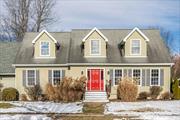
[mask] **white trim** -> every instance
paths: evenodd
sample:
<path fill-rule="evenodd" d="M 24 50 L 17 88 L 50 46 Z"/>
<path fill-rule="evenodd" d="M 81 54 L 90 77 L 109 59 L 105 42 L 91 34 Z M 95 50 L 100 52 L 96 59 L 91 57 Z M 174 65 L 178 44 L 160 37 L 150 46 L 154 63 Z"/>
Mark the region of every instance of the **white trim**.
<path fill-rule="evenodd" d="M 160 68 L 151 68 L 150 71 L 150 86 L 160 86 Z M 151 74 L 152 70 L 158 70 L 158 85 L 152 85 L 151 82 L 151 76 L 152 78 Z"/>
<path fill-rule="evenodd" d="M 41 56 L 39 57 L 35 57 L 35 59 L 55 59 L 56 57 L 45 56 Z"/>
<path fill-rule="evenodd" d="M 91 56 L 85 56 L 83 57 L 90 58 L 106 58 L 106 56 L 99 56 L 93 55 Z"/>
<path fill-rule="evenodd" d="M 32 66 L 39 67 L 44 66 L 42 67 L 46 66 L 44 67 L 50 67 L 48 66 L 53 67 L 51 66 L 56 67 L 66 67 L 70 65 L 66 64 L 12 64 L 12 66 L 17 66 L 21 67 Z"/>
<path fill-rule="evenodd" d="M 136 31 L 140 33 L 145 39 L 147 41 L 149 41 L 149 38 L 142 32 L 141 31 L 139 28 L 135 27 L 123 40 L 125 43 L 127 39 Z"/>
<path fill-rule="evenodd" d="M 35 86 L 37 84 L 36 73 L 36 69 L 34 68 L 30 69 L 26 69 L 25 72 L 26 70 L 26 86 L 31 87 L 33 87 L 33 85 L 28 85 L 28 70 L 34 70 L 35 72 Z"/>
<path fill-rule="evenodd" d="M 105 77 L 106 71 L 105 73 L 105 68 L 97 67 L 87 67 L 86 70 L 86 76 L 88 79 L 87 73 L 88 75 L 88 68 L 89 70 L 94 69 L 100 69 L 101 70 L 102 69 L 103 70 L 103 74 L 104 76 L 103 75 L 104 81 L 103 79 L 104 84 L 103 91 L 106 91 L 105 86 L 106 82 L 105 84 L 106 80 Z M 101 91 L 101 79 L 100 82 L 100 90 L 98 91 Z M 88 91 L 87 86 L 87 81 L 86 84 L 86 91 Z M 91 90 L 91 84 L 90 85 L 90 92 Z M 101 74 L 101 71 L 100 70 L 100 73 Z M 100 75 L 100 78 L 102 76 Z M 91 72 L 90 75 L 91 77 Z M 91 81 L 89 82 L 91 83 Z M 91 80 L 91 79 L 90 78 L 90 80 Z"/>
<path fill-rule="evenodd" d="M 106 65 L 110 65 L 115 66 L 120 65 L 135 66 L 139 65 L 138 66 L 140 65 L 141 66 L 148 65 L 152 65 L 150 66 L 157 65 L 155 66 L 160 65 L 174 65 L 174 63 L 123 63 L 125 64 L 121 63 L 117 64 L 119 63 L 69 63 L 67 64 L 12 64 L 12 66 L 21 66 L 19 67 L 28 66 L 36 66 L 34 67 L 43 66 L 64 66 L 65 67 L 75 65 L 83 65 L 81 66 L 88 65 L 104 65 L 102 66 Z"/>
<path fill-rule="evenodd" d="M 89 40 L 90 50 L 90 55 L 93 56 L 97 56 L 101 55 L 101 40 L 99 39 L 91 39 Z M 91 44 L 92 41 L 98 41 L 99 43 L 99 53 L 95 54 L 92 53 Z"/>
<path fill-rule="evenodd" d="M 133 70 L 140 70 L 140 85 L 138 83 L 138 86 L 143 86 L 142 85 L 142 68 L 132 68 L 132 79 L 134 79 L 133 72 L 134 74 Z"/>
<path fill-rule="evenodd" d="M 40 53 L 39 54 L 41 58 L 46 58 L 44 57 L 49 58 L 50 56 L 50 51 L 51 51 L 50 48 L 50 42 L 46 41 L 41 41 L 39 47 L 40 47 L 39 50 L 40 48 Z M 48 48 L 49 46 L 48 51 L 49 49 L 48 53 L 49 53 L 48 55 L 42 55 L 42 51 L 41 50 L 42 44 L 43 42 L 47 42 L 49 44 Z M 37 58 L 37 57 L 36 56 L 36 58 Z"/>
<path fill-rule="evenodd" d="M 117 64 L 119 63 L 68 63 L 68 65 L 113 65 L 111 66 L 122 65 L 132 66 L 143 65 L 174 65 L 174 63 L 123 63 L 125 64 L 121 63 Z"/>
<path fill-rule="evenodd" d="M 7 75 L 15 75 L 15 73 L 0 73 L 0 76 Z"/>
<path fill-rule="evenodd" d="M 132 55 L 130 56 L 126 56 L 124 57 L 131 58 L 146 58 L 148 56 L 142 56 L 136 55 Z"/>
<path fill-rule="evenodd" d="M 45 34 L 47 35 L 55 42 L 53 43 L 57 43 L 57 42 L 54 37 L 53 37 L 45 30 L 41 31 L 38 35 L 39 36 L 35 36 L 37 37 L 32 41 L 33 45 L 39 38 L 43 33 L 47 33 Z"/>
<path fill-rule="evenodd" d="M 131 39 L 130 42 L 130 55 L 133 56 L 137 56 L 135 57 L 140 56 L 141 56 L 141 40 L 139 39 Z M 139 48 L 140 46 L 140 50 L 138 54 L 133 54 L 132 51 L 132 41 L 136 41 L 134 40 L 138 40 L 140 45 Z"/>
<path fill-rule="evenodd" d="M 103 36 L 103 38 L 107 43 L 108 41 L 108 39 L 95 27 L 83 38 L 82 42 L 85 42 L 88 37 L 95 31 L 99 33 L 102 38 Z"/>

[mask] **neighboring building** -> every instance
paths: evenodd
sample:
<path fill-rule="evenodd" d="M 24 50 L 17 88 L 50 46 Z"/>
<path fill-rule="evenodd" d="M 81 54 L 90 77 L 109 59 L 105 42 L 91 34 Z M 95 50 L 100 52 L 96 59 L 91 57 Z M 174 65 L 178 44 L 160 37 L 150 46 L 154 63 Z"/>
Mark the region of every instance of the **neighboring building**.
<path fill-rule="evenodd" d="M 32 86 L 39 83 L 43 89 L 48 82 L 54 85 L 58 84 L 64 76 L 72 77 L 76 78 L 82 76 L 88 76 L 87 86 L 86 99 L 91 99 L 96 94 L 97 96 L 101 94 L 101 98 L 106 95 L 105 93 L 107 84 L 111 84 L 111 93 L 110 98 L 116 98 L 118 81 L 123 77 L 126 76 L 132 77 L 138 80 L 139 92 L 144 91 L 149 91 L 149 86 L 161 86 L 164 91 L 170 91 L 170 78 L 172 61 L 171 60 L 170 55 L 162 39 L 158 30 L 150 29 L 139 30 L 137 27 L 132 30 L 128 29 L 100 29 L 95 28 L 91 30 L 87 29 L 74 29 L 70 32 L 57 32 L 49 33 L 45 30 L 40 33 L 26 33 L 22 43 L 13 43 L 8 47 L 2 45 L 1 50 L 0 57 L 5 56 L 6 59 L 0 59 L 0 72 L 7 76 L 9 72 L 13 76 L 6 81 L 3 75 L 1 78 L 5 86 L 13 86 L 18 89 L 20 93 L 24 93 L 24 87 Z M 21 48 L 17 51 L 18 46 Z M 8 71 L 9 67 L 12 71 Z M 5 50 L 8 52 L 3 52 Z M 10 66 L 11 63 L 13 67 Z"/>

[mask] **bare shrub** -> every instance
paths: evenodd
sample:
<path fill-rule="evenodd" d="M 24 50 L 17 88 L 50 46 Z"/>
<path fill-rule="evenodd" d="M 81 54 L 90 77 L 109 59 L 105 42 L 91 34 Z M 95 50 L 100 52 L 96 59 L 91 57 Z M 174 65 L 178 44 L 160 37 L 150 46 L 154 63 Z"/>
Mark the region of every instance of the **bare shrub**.
<path fill-rule="evenodd" d="M 138 98 L 140 100 L 145 100 L 150 96 L 149 93 L 144 91 L 145 92 L 140 92 Z"/>
<path fill-rule="evenodd" d="M 26 95 L 27 94 L 21 94 L 20 96 L 20 100 L 23 101 L 28 101 L 28 99 Z"/>
<path fill-rule="evenodd" d="M 81 100 L 84 94 L 85 90 L 86 81 L 86 77 L 82 77 L 79 79 L 73 79 L 70 77 L 65 77 L 60 83 L 59 85 L 53 86 L 51 84 L 47 84 L 46 89 L 46 93 L 48 100 L 59 102 L 59 101 L 63 101 L 67 102 L 72 101 L 77 101 Z"/>
<path fill-rule="evenodd" d="M 39 96 L 40 98 L 42 94 L 42 90 L 40 86 L 41 85 L 34 85 L 33 87 L 29 87 L 25 88 L 25 90 L 29 98 L 33 101 L 37 101 L 39 98 Z"/>
<path fill-rule="evenodd" d="M 159 86 L 153 86 L 151 87 L 150 88 L 150 97 L 153 99 L 157 99 L 157 98 L 162 90 L 163 89 Z"/>
<path fill-rule="evenodd" d="M 171 94 L 171 93 L 167 91 L 161 94 L 161 99 L 166 100 L 170 100 L 172 95 Z"/>
<path fill-rule="evenodd" d="M 133 80 L 132 78 L 126 77 L 122 79 L 119 83 L 117 91 L 118 95 L 117 93 L 118 96 L 117 97 L 124 101 L 128 102 L 135 101 L 136 101 L 137 96 L 138 92 L 138 88 L 136 84 Z"/>
<path fill-rule="evenodd" d="M 52 86 L 53 85 L 48 83 L 46 86 L 45 94 L 46 94 L 48 100 L 53 101 L 57 100 L 56 99 L 56 93 L 54 87 Z"/>

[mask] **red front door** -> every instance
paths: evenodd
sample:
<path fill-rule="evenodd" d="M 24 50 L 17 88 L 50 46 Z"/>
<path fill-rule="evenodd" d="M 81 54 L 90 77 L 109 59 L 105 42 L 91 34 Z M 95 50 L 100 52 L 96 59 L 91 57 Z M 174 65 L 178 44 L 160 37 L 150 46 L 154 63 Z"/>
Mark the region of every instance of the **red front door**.
<path fill-rule="evenodd" d="M 104 74 L 103 69 L 88 69 L 87 73 L 88 75 L 87 90 L 90 91 L 103 91 L 104 89 Z"/>

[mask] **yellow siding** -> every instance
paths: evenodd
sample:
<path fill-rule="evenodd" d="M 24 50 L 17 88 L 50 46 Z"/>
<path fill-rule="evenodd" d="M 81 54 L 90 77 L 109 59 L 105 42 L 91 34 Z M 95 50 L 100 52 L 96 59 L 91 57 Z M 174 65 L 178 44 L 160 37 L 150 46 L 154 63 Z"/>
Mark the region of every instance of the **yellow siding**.
<path fill-rule="evenodd" d="M 3 86 L 3 88 L 12 87 L 14 88 L 15 86 L 15 77 L 11 76 L 13 77 L 9 76 L 3 77 L 4 76 L 0 77 L 0 82 Z"/>
<path fill-rule="evenodd" d="M 43 42 L 49 42 L 50 44 L 50 56 L 48 57 L 55 58 L 56 57 L 55 52 L 56 52 L 56 48 L 55 44 L 51 38 L 45 33 L 43 33 L 36 42 L 34 46 L 35 50 L 34 55 L 35 58 L 43 57 L 40 55 L 40 46 L 41 42 L 45 41 Z"/>
<path fill-rule="evenodd" d="M 141 55 L 139 56 L 147 56 L 147 44 L 145 38 L 144 40 L 144 36 L 143 38 L 140 33 L 136 31 L 130 36 L 129 37 L 126 41 L 125 44 L 125 56 L 132 56 L 131 53 L 131 42 L 133 39 L 137 39 L 140 40 L 141 46 L 141 50 L 140 51 Z"/>
<path fill-rule="evenodd" d="M 16 85 L 15 85 L 17 89 L 18 89 L 20 93 L 25 93 L 23 84 L 22 71 L 25 70 L 33 69 L 34 70 L 39 70 L 40 82 L 41 87 L 43 90 L 44 92 L 45 88 L 45 87 L 48 82 L 48 70 L 64 70 L 68 71 L 66 67 L 58 67 L 60 68 L 56 67 L 44 67 L 46 68 L 42 67 L 35 67 L 33 68 L 16 68 L 15 73 L 16 73 L 16 77 L 15 79 Z M 65 74 L 66 76 L 66 73 Z"/>
<path fill-rule="evenodd" d="M 84 46 L 85 47 L 84 52 L 84 56 L 86 57 L 91 56 L 91 55 L 90 51 L 91 52 L 90 48 L 91 50 L 90 46 L 91 48 L 90 43 L 91 45 L 91 40 L 100 40 L 100 46 L 101 44 L 100 49 L 101 47 L 100 52 L 101 54 L 97 56 L 101 56 L 106 57 L 106 43 L 102 36 L 97 32 L 95 30 L 86 40 Z"/>
<path fill-rule="evenodd" d="M 129 69 L 138 68 L 136 67 L 109 67 L 105 66 L 99 67 L 93 67 L 82 66 L 78 67 L 70 67 L 69 71 L 68 68 L 64 67 L 40 67 L 32 68 L 39 70 L 40 74 L 40 84 L 44 91 L 45 87 L 45 86 L 48 82 L 48 70 L 55 69 L 62 69 L 66 70 L 65 76 L 69 77 L 78 78 L 82 76 L 86 76 L 87 74 L 87 69 L 96 68 L 100 69 L 104 69 L 104 83 L 107 84 L 109 83 L 109 79 L 110 77 L 108 73 L 109 70 L 112 69 Z M 155 68 L 164 69 L 164 86 L 162 86 L 163 90 L 163 92 L 166 91 L 170 91 L 170 67 L 138 67 L 141 69 L 150 69 Z M 24 93 L 24 90 L 22 78 L 22 70 L 24 70 L 27 68 L 16 68 L 16 79 L 15 77 L 16 84 L 16 88 L 22 93 Z M 113 86 L 111 89 L 111 94 L 110 99 L 116 98 L 117 90 L 117 86 Z M 149 91 L 150 86 L 139 86 L 139 91 L 137 92 L 148 91 Z"/>

